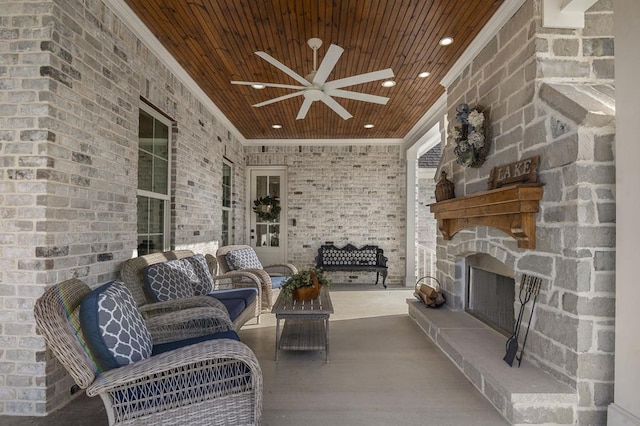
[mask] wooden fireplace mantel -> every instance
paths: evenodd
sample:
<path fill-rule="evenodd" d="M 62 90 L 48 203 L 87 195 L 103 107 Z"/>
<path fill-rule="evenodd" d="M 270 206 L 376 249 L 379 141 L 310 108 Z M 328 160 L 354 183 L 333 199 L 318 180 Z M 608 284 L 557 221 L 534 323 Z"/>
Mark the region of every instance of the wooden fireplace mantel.
<path fill-rule="evenodd" d="M 535 216 L 539 209 L 539 201 L 542 197 L 542 184 L 517 184 L 500 188 L 442 201 L 429 205 L 430 210 L 438 221 L 438 226 L 445 240 L 449 240 L 460 230 L 466 227 L 481 225 L 499 229 L 516 239 L 520 248 L 535 248 L 536 242 L 536 227 Z"/>

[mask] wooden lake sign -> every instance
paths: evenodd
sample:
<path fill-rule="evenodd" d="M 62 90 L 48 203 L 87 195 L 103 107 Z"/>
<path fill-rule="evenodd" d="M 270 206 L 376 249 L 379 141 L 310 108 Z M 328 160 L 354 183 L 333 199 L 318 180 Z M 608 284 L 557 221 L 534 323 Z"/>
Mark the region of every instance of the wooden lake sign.
<path fill-rule="evenodd" d="M 536 183 L 537 179 L 537 173 L 540 156 L 535 156 L 526 159 L 500 166 L 495 167 L 491 170 L 488 185 L 489 190 L 494 189 L 513 184 L 524 183 Z"/>

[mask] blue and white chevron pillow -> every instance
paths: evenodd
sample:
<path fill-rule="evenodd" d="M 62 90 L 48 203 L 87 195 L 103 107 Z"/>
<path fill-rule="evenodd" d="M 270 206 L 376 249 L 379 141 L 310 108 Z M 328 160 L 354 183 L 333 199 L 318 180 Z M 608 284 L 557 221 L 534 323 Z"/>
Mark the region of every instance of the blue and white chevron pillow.
<path fill-rule="evenodd" d="M 252 248 L 244 248 L 242 249 L 234 250 L 226 254 L 226 258 L 228 265 L 231 270 L 246 269 L 263 269 L 263 267 L 257 256 L 255 252 Z"/>
<path fill-rule="evenodd" d="M 199 280 L 192 265 L 188 260 L 182 259 L 178 259 L 151 265 L 145 268 L 143 272 L 145 287 L 150 296 L 159 302 L 181 298 L 190 297 L 195 295 L 194 288 L 199 285 Z"/>
<path fill-rule="evenodd" d="M 104 371 L 133 363 L 151 357 L 153 343 L 152 337 L 142 316 L 128 288 L 121 282 L 114 281 L 103 285 L 91 292 L 82 302 L 80 306 L 80 322 L 82 331 L 92 355 L 98 367 Z"/>

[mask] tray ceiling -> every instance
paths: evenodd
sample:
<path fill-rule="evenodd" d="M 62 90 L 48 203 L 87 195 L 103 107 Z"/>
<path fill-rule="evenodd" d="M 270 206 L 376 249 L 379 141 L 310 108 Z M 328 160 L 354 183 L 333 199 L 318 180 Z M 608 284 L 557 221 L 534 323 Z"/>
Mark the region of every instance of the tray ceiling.
<path fill-rule="evenodd" d="M 504 0 L 456 0 L 404 1 L 390 0 L 370 1 L 356 0 L 324 1 L 318 0 L 256 1 L 204 0 L 125 0 L 130 7 L 246 139 L 324 139 L 403 138 L 444 92 L 440 82 L 468 45 L 501 5 Z M 313 54 L 306 41 L 313 36 L 324 40 L 319 52 L 319 63 L 330 44 L 336 44 L 345 49 L 328 81 L 386 68 L 394 69 L 396 87 L 384 88 L 379 81 L 344 88 L 349 90 L 390 97 L 386 106 L 345 99 L 335 99 L 354 116 L 345 121 L 321 102 L 314 102 L 305 119 L 295 119 L 303 100 L 300 96 L 255 109 L 253 104 L 293 92 L 287 89 L 269 88 L 257 90 L 250 87 L 229 84 L 231 80 L 258 81 L 286 84 L 297 84 L 293 79 L 254 54 L 263 50 L 302 76 L 313 70 Z M 439 40 L 446 36 L 454 37 L 454 43 L 449 46 L 439 46 Z M 424 71 L 431 72 L 429 77 L 419 79 L 418 74 Z M 272 124 L 280 124 L 282 129 L 272 129 Z M 373 128 L 365 129 L 364 124 L 374 124 Z"/>

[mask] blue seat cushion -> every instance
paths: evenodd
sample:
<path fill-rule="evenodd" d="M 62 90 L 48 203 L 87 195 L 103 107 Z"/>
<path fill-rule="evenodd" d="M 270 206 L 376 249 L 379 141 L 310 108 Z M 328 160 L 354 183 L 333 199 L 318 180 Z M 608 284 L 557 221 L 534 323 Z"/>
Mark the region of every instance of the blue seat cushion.
<path fill-rule="evenodd" d="M 210 293 L 209 296 L 213 297 L 222 302 L 228 311 L 231 321 L 234 321 L 257 297 L 257 289 L 253 288 L 240 288 L 238 289 L 228 289 L 216 290 Z"/>
<path fill-rule="evenodd" d="M 282 285 L 289 277 L 285 276 L 270 276 L 272 284 L 272 287 L 273 289 L 280 288 Z"/>
<path fill-rule="evenodd" d="M 231 330 L 230 331 L 195 337 L 177 341 L 154 345 L 152 351 L 152 355 L 156 355 L 173 350 L 201 342 L 219 339 L 230 339 L 240 341 L 239 337 L 235 331 Z"/>
<path fill-rule="evenodd" d="M 220 300 L 225 307 L 229 315 L 231 321 L 235 321 L 245 309 L 246 305 L 243 299 L 226 299 L 224 300 Z M 214 295 L 210 295 L 211 297 L 215 297 Z"/>

